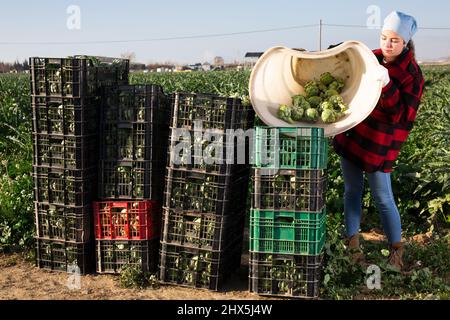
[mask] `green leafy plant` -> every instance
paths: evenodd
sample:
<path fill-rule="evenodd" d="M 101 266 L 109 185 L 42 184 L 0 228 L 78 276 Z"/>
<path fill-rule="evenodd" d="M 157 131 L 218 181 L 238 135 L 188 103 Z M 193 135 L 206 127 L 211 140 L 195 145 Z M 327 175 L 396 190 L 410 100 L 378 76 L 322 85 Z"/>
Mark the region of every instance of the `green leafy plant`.
<path fill-rule="evenodd" d="M 133 288 L 142 289 L 149 288 L 155 289 L 159 288 L 159 282 L 156 275 L 148 273 L 143 271 L 141 267 L 137 265 L 127 264 L 121 269 L 120 274 L 120 286 L 124 288 Z"/>
<path fill-rule="evenodd" d="M 33 152 L 31 134 L 31 106 L 29 98 L 29 82 L 27 76 L 19 75 L 0 75 L 0 82 L 0 251 L 6 251 L 20 247 L 25 248 L 31 248 L 34 232 L 33 195 L 33 181 L 31 177 L 31 165 Z"/>
<path fill-rule="evenodd" d="M 343 220 L 341 215 L 331 214 L 327 220 L 327 233 L 326 237 L 327 241 L 325 245 L 325 259 L 323 277 L 321 292 L 322 297 L 332 299 L 350 299 L 357 295 L 361 286 L 365 283 L 364 279 L 365 273 L 360 265 L 352 263 L 351 259 L 347 252 L 347 248 L 344 243 L 343 238 Z"/>

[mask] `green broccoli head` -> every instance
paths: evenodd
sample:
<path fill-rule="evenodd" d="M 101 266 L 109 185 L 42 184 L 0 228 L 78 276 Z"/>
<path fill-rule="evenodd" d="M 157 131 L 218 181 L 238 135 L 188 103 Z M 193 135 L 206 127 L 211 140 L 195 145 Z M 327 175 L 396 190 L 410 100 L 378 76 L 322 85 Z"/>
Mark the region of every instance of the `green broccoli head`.
<path fill-rule="evenodd" d="M 303 108 L 304 109 L 308 109 L 310 106 L 308 100 L 304 97 L 306 96 L 298 95 L 292 97 L 292 105 L 295 107 Z"/>
<path fill-rule="evenodd" d="M 342 97 L 338 94 L 337 95 L 333 95 L 328 98 L 328 100 L 332 105 L 336 105 L 343 104 L 344 102 Z"/>
<path fill-rule="evenodd" d="M 305 85 L 304 87 L 305 91 L 307 97 L 315 96 L 319 95 L 319 89 L 316 82 L 314 81 L 308 81 Z"/>
<path fill-rule="evenodd" d="M 290 123 L 293 123 L 293 121 L 291 117 L 292 113 L 292 108 L 289 106 L 285 104 L 281 104 L 277 113 L 278 118 Z"/>
<path fill-rule="evenodd" d="M 331 123 L 336 121 L 336 111 L 335 111 L 332 109 L 324 109 L 321 115 L 321 120 L 326 123 Z"/>
<path fill-rule="evenodd" d="M 324 101 L 319 105 L 319 109 L 322 110 L 330 109 L 331 110 L 333 109 L 333 105 L 328 101 Z"/>
<path fill-rule="evenodd" d="M 330 89 L 336 90 L 339 94 L 341 92 L 344 86 L 344 83 L 342 79 L 339 78 L 335 78 L 337 79 L 331 83 L 330 84 L 328 87 Z"/>
<path fill-rule="evenodd" d="M 332 123 L 337 121 L 345 115 L 344 112 L 338 110 L 332 109 L 324 109 L 321 114 L 321 120 L 325 123 Z"/>
<path fill-rule="evenodd" d="M 317 121 L 319 117 L 319 114 L 317 109 L 312 108 L 308 108 L 306 111 L 306 119 L 310 121 Z"/>
<path fill-rule="evenodd" d="M 331 74 L 330 72 L 326 72 L 320 75 L 320 82 L 326 86 L 327 86 L 332 83 L 335 79 Z"/>
<path fill-rule="evenodd" d="M 318 96 L 312 96 L 308 98 L 307 99 L 307 100 L 309 103 L 311 107 L 315 108 L 319 106 L 322 101 L 322 99 Z"/>
<path fill-rule="evenodd" d="M 328 98 L 336 95 L 340 95 L 339 94 L 336 90 L 332 89 L 327 89 L 325 92 L 324 96 Z"/>
<path fill-rule="evenodd" d="M 291 110 L 291 119 L 294 121 L 301 121 L 304 114 L 304 109 L 300 107 L 294 106 L 293 106 Z"/>
<path fill-rule="evenodd" d="M 296 95 L 292 97 L 292 107 L 285 105 L 281 105 L 277 115 L 282 119 L 290 123 L 294 121 L 308 121 L 315 122 L 320 118 L 323 122 L 328 123 L 334 122 L 344 115 L 344 112 L 348 109 L 339 93 L 344 89 L 344 82 L 341 78 L 335 77 L 329 72 L 325 72 L 320 75 L 319 80 L 315 79 L 307 82 L 304 87 L 305 95 Z"/>
<path fill-rule="evenodd" d="M 328 101 L 332 104 L 334 109 L 337 111 L 343 112 L 347 110 L 348 108 L 346 104 L 344 103 L 343 98 L 339 95 L 332 95 L 334 96 L 329 97 Z"/>
<path fill-rule="evenodd" d="M 319 94 L 323 93 L 328 89 L 327 86 L 322 83 L 323 82 L 317 81 L 316 84 L 319 89 Z"/>
<path fill-rule="evenodd" d="M 301 95 L 297 95 L 292 97 L 292 102 L 293 106 L 298 107 L 304 108 L 307 102 L 305 96 Z"/>

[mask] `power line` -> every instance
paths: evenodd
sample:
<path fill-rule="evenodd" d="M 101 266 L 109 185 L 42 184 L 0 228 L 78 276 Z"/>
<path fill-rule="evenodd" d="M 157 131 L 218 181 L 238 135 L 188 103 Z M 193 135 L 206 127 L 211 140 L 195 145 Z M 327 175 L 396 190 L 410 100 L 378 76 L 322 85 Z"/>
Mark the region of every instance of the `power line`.
<path fill-rule="evenodd" d="M 250 34 L 270 32 L 317 27 L 325 26 L 334 27 L 357 28 L 368 28 L 367 25 L 334 24 L 330 24 L 321 22 L 320 24 L 313 24 L 293 26 L 275 28 L 245 31 L 228 33 L 206 34 L 182 36 L 156 38 L 121 40 L 107 40 L 85 41 L 52 42 L 0 42 L 0 45 L 72 45 L 95 44 L 131 43 L 134 42 L 152 42 L 161 41 L 182 40 L 193 39 L 210 38 Z M 419 30 L 450 30 L 450 27 L 419 27 Z M 383 26 L 372 26 L 375 28 L 380 28 Z"/>
<path fill-rule="evenodd" d="M 304 25 L 285 27 L 247 31 L 228 33 L 208 34 L 200 35 L 180 36 L 174 37 L 154 38 L 146 39 L 124 40 L 110 40 L 90 41 L 68 42 L 0 42 L 0 45 L 63 45 L 86 44 L 98 44 L 119 43 L 142 42 L 164 41 L 175 40 L 195 39 L 204 38 L 211 38 L 218 37 L 239 35 L 257 33 L 261 33 L 278 31 L 287 30 L 307 28 L 311 27 L 315 27 L 319 24 L 310 24 L 308 25 Z"/>
<path fill-rule="evenodd" d="M 322 25 L 326 26 L 339 27 L 358 28 L 368 28 L 368 26 L 366 25 L 356 25 L 338 24 L 329 24 L 323 23 Z M 417 29 L 422 30 L 450 30 L 450 27 L 420 27 Z M 372 26 L 375 28 L 380 28 L 383 26 L 378 25 L 376 26 Z"/>

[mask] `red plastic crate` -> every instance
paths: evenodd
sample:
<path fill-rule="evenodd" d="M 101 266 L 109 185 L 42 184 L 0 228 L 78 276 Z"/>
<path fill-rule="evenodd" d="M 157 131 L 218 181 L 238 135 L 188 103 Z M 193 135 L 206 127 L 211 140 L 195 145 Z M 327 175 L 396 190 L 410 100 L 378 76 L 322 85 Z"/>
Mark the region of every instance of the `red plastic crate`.
<path fill-rule="evenodd" d="M 141 240 L 149 240 L 159 238 L 160 234 L 161 216 L 161 211 L 158 201 L 147 200 L 145 201 L 102 201 L 93 203 L 94 218 L 96 239 L 118 239 Z"/>

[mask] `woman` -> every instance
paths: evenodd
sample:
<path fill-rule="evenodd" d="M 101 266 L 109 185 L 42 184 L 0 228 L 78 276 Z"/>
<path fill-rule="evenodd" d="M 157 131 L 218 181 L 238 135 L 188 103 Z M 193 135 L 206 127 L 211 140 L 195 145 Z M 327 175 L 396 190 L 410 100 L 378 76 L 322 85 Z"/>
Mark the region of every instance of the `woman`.
<path fill-rule="evenodd" d="M 359 248 L 359 234 L 362 206 L 362 198 L 364 186 L 364 171 L 367 176 L 371 192 L 379 212 L 384 232 L 389 242 L 390 254 L 387 262 L 400 271 L 404 263 L 402 262 L 403 248 L 401 240 L 401 227 L 400 216 L 392 194 L 390 174 L 402 144 L 406 139 L 413 125 L 422 94 L 424 80 L 420 69 L 415 59 L 413 43 L 411 37 L 416 33 L 417 25 L 414 18 L 401 12 L 394 11 L 385 18 L 380 38 L 380 49 L 373 51 L 380 64 L 380 79 L 383 83 L 382 93 L 379 102 L 371 114 L 362 122 L 350 130 L 336 136 L 333 142 L 336 153 L 340 155 L 345 187 L 344 206 L 346 233 L 349 248 L 358 251 L 353 254 L 354 261 L 363 260 L 363 255 Z"/>

